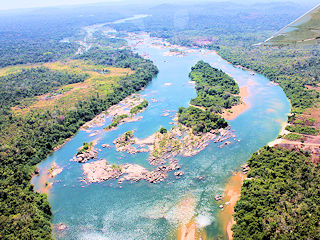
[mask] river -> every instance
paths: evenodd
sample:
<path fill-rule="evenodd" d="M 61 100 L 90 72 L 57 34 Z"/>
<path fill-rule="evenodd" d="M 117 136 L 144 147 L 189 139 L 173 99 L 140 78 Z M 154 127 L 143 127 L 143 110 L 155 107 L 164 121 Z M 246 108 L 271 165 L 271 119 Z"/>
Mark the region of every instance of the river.
<path fill-rule="evenodd" d="M 218 220 L 219 207 L 213 196 L 224 193 L 224 187 L 233 172 L 249 159 L 252 153 L 276 138 L 290 111 L 290 104 L 281 88 L 270 83 L 268 79 L 261 75 L 252 73 L 233 66 L 213 51 L 203 51 L 199 49 L 191 49 L 183 56 L 167 56 L 168 49 L 153 44 L 155 40 L 145 35 L 141 35 L 139 39 L 131 39 L 129 43 L 144 41 L 135 47 L 136 51 L 149 57 L 159 69 L 159 74 L 141 93 L 149 102 L 147 109 L 138 115 L 143 117 L 140 121 L 123 124 L 113 131 L 108 132 L 100 131 L 98 135 L 90 137 L 88 132 L 81 131 L 70 141 L 39 164 L 40 176 L 34 177 L 32 181 L 36 189 L 40 188 L 41 177 L 50 167 L 54 161 L 64 169 L 54 180 L 49 180 L 54 183 L 48 196 L 53 213 L 53 224 L 64 223 L 67 227 L 66 231 L 54 232 L 56 239 L 127 239 L 175 239 L 179 225 L 193 218 L 197 224 L 198 228 L 205 230 L 208 240 L 222 233 L 221 225 Z M 147 161 L 148 153 L 141 153 L 134 155 L 116 152 L 115 148 L 105 149 L 100 146 L 106 143 L 112 145 L 112 141 L 121 134 L 130 130 L 136 130 L 135 135 L 139 138 L 144 138 L 154 133 L 162 127 L 170 128 L 174 113 L 182 106 L 187 107 L 191 98 L 196 96 L 194 85 L 189 83 L 188 75 L 192 66 L 201 59 L 222 70 L 234 78 L 240 87 L 247 86 L 250 94 L 245 100 L 251 107 L 235 119 L 229 122 L 237 137 L 237 141 L 231 140 L 232 144 L 219 149 L 220 144 L 212 143 L 204 150 L 194 157 L 178 157 L 179 161 L 185 174 L 179 181 L 171 174 L 169 178 L 162 183 L 153 184 L 142 181 L 134 184 L 124 183 L 119 186 L 116 181 L 109 181 L 101 183 L 87 184 L 80 181 L 82 174 L 81 164 L 70 161 L 82 143 L 99 139 L 96 147 L 103 150 L 97 154 L 99 158 L 104 158 L 110 163 L 118 164 L 127 163 L 137 163 L 147 168 L 151 168 Z M 101 130 L 111 122 L 110 118 L 104 126 L 96 127 L 92 130 Z M 171 110 L 169 116 L 162 116 L 167 110 Z M 185 206 L 181 203 L 187 199 L 191 200 Z M 159 100 L 153 103 L 152 98 Z M 204 177 L 201 181 L 198 177 Z"/>

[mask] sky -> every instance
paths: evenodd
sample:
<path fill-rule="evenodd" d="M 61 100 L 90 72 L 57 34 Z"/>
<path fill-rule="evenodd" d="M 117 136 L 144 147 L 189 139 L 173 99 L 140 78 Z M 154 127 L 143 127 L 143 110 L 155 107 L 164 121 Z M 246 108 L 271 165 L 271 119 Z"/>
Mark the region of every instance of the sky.
<path fill-rule="evenodd" d="M 127 2 L 129 3 L 134 1 L 126 0 L 0 0 L 0 10 L 27 8 L 46 7 L 53 6 L 74 5 L 83 4 L 104 3 L 118 3 L 116 2 L 122 3 Z M 155 2 L 168 2 L 175 3 L 179 2 L 180 3 L 185 1 L 192 2 L 191 0 L 176 0 L 172 1 L 168 0 L 158 0 Z M 252 3 L 263 2 L 268 2 L 268 0 L 242 0 L 241 3 L 248 2 Z M 213 2 L 231 1 L 238 2 L 235 0 L 200 0 L 202 1 Z M 301 2 L 301 0 L 270 0 L 269 2 L 281 1 L 284 2 L 290 1 L 297 2 Z M 302 2 L 307 3 L 316 4 L 320 1 L 312 0 L 305 0 Z M 199 0 L 194 0 L 193 2 L 199 2 Z M 150 0 L 144 0 L 150 2 Z M 143 2 L 142 0 L 138 2 Z"/>

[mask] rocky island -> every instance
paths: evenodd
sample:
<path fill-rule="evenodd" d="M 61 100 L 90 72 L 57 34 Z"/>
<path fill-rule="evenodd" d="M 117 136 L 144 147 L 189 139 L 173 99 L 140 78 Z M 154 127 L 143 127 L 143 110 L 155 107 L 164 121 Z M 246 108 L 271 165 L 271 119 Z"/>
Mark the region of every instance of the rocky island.
<path fill-rule="evenodd" d="M 91 142 L 89 143 L 85 142 L 84 141 L 83 146 L 81 146 L 76 155 L 72 160 L 80 163 L 84 163 L 91 159 L 93 159 L 97 157 L 97 151 L 94 147 L 95 143 L 96 145 L 96 140 L 95 142 Z"/>

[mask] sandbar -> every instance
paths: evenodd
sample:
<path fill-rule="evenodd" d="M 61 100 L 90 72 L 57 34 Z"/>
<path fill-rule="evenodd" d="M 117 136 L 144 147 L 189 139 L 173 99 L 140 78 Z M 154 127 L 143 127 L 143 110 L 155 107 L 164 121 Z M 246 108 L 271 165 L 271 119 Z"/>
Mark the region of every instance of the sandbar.
<path fill-rule="evenodd" d="M 221 212 L 219 216 L 222 224 L 223 230 L 226 235 L 228 240 L 232 240 L 233 238 L 231 229 L 235 221 L 233 217 L 234 212 L 234 208 L 241 195 L 241 188 L 243 184 L 244 180 L 246 176 L 241 172 L 238 172 L 230 178 L 229 182 L 226 184 L 225 191 L 225 196 L 224 201 L 227 203 L 224 208 Z"/>
<path fill-rule="evenodd" d="M 240 88 L 240 92 L 239 96 L 241 97 L 240 104 L 234 106 L 230 109 L 225 109 L 221 116 L 227 120 L 233 120 L 237 118 L 238 116 L 244 112 L 249 109 L 250 105 L 249 102 L 248 102 L 243 99 L 249 96 L 248 86 L 244 86 Z"/>

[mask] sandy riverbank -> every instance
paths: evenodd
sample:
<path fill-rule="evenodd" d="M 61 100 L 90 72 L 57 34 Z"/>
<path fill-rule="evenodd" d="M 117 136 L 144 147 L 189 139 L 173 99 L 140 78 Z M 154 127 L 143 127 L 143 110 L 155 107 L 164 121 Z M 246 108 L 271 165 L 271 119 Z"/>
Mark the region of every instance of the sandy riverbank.
<path fill-rule="evenodd" d="M 178 240 L 195 240 L 196 238 L 196 233 L 197 229 L 196 228 L 196 224 L 194 220 L 191 220 L 189 223 L 185 224 L 183 224 L 180 228 L 178 232 Z"/>
<path fill-rule="evenodd" d="M 199 229 L 195 220 L 196 219 L 191 219 L 188 223 L 184 224 L 182 224 L 179 228 L 177 235 L 177 239 L 180 240 L 205 240 L 208 238 L 204 229 Z"/>
<path fill-rule="evenodd" d="M 47 195 L 49 195 L 49 191 L 52 186 L 52 185 L 53 184 L 48 182 L 50 178 L 49 175 L 50 174 L 45 173 L 43 175 L 42 173 L 40 179 L 39 184 L 40 186 L 38 191 L 39 193 L 43 193 Z"/>
<path fill-rule="evenodd" d="M 232 240 L 233 239 L 232 235 L 232 231 L 231 229 L 233 225 L 235 222 L 233 216 L 234 212 L 234 208 L 241 195 L 241 188 L 243 183 L 246 176 L 241 172 L 238 172 L 230 178 L 229 182 L 226 184 L 224 202 L 227 203 L 224 208 L 221 212 L 219 217 L 222 225 L 223 230 L 226 235 L 228 240 Z"/>
<path fill-rule="evenodd" d="M 41 175 L 39 183 L 40 187 L 39 188 L 39 192 L 42 193 L 49 194 L 49 191 L 53 184 L 52 182 L 49 182 L 49 180 L 54 178 L 63 171 L 63 168 L 59 167 L 54 161 L 49 169 L 43 169 L 44 173 L 42 174 Z"/>
<path fill-rule="evenodd" d="M 246 98 L 250 95 L 249 92 L 248 86 L 244 86 L 240 88 L 240 92 L 239 96 L 241 97 L 240 104 L 234 106 L 230 109 L 225 109 L 221 116 L 227 120 L 233 120 L 237 118 L 238 116 L 244 112 L 249 109 L 250 105 L 248 101 L 245 100 L 245 97 Z"/>
<path fill-rule="evenodd" d="M 278 138 L 272 141 L 267 144 L 270 147 L 274 147 L 276 145 L 283 143 L 285 140 L 286 139 Z M 281 135 L 282 136 L 287 134 L 290 133 L 290 132 L 286 130 L 286 128 L 288 124 L 288 122 L 284 122 L 282 125 L 282 127 L 279 133 L 279 135 Z"/>
<path fill-rule="evenodd" d="M 207 238 L 205 231 L 199 224 L 197 220 L 197 217 L 194 217 L 196 209 L 197 202 L 194 196 L 190 194 L 189 195 L 185 197 L 178 203 L 176 207 L 176 211 L 175 215 L 180 223 L 176 236 L 178 240 L 206 240 Z"/>
<path fill-rule="evenodd" d="M 196 202 L 195 198 L 191 195 L 184 198 L 177 204 L 176 209 L 176 216 L 181 223 L 178 230 L 177 235 L 177 239 L 180 240 L 195 240 L 196 238 L 196 223 L 194 219 L 192 218 L 194 214 L 196 203 Z"/>

